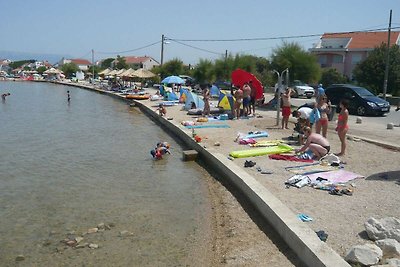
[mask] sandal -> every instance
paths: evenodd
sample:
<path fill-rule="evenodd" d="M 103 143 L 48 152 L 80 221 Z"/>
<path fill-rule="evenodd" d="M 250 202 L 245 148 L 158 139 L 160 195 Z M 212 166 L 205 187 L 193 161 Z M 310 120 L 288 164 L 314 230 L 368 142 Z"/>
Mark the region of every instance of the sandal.
<path fill-rule="evenodd" d="M 342 190 L 338 189 L 339 188 L 335 188 L 331 190 L 330 189 L 329 194 L 334 195 L 342 196 L 343 194 Z"/>
<path fill-rule="evenodd" d="M 349 189 L 345 188 L 347 189 L 342 189 L 340 192 L 343 194 L 350 196 L 354 195 L 353 194 L 353 191 L 350 189 Z"/>

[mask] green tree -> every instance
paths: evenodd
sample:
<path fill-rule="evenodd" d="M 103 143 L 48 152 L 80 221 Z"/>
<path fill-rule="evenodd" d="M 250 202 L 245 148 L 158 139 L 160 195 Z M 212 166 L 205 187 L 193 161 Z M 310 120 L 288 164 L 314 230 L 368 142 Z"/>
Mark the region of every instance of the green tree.
<path fill-rule="evenodd" d="M 27 63 L 33 63 L 37 61 L 35 60 L 22 60 L 18 61 L 14 61 L 9 64 L 9 66 L 12 68 L 10 69 L 14 69 L 18 68 Z"/>
<path fill-rule="evenodd" d="M 386 54 L 387 48 L 386 44 L 382 44 L 382 45 L 376 48 L 370 53 L 366 59 L 357 65 L 353 72 L 353 77 L 359 84 L 371 89 L 376 93 L 383 93 L 383 85 L 386 62 Z M 389 93 L 396 96 L 400 94 L 400 49 L 398 45 L 394 45 L 390 47 L 389 54 L 389 71 L 387 89 L 387 93 Z"/>
<path fill-rule="evenodd" d="M 101 67 L 102 69 L 111 68 L 111 64 L 114 60 L 114 58 L 106 58 L 108 59 L 104 59 L 101 63 Z"/>
<path fill-rule="evenodd" d="M 118 55 L 116 61 L 115 68 L 118 69 L 127 69 L 128 67 L 128 63 L 127 65 L 125 57 L 122 57 Z"/>
<path fill-rule="evenodd" d="M 39 74 L 44 74 L 42 73 L 48 69 L 44 66 L 41 66 L 36 69 Z"/>
<path fill-rule="evenodd" d="M 160 73 L 162 78 L 173 75 L 180 75 L 184 73 L 184 68 L 183 61 L 179 59 L 175 58 L 163 64 L 162 68 L 161 69 L 161 73 Z"/>
<path fill-rule="evenodd" d="M 196 66 L 193 72 L 193 76 L 196 80 L 198 82 L 202 84 L 205 83 L 209 83 L 213 81 L 214 77 L 213 71 L 214 67 L 212 61 L 211 61 L 207 59 L 200 59 L 199 63 Z"/>
<path fill-rule="evenodd" d="M 321 82 L 324 88 L 325 88 L 333 84 L 343 83 L 347 83 L 348 81 L 347 77 L 338 72 L 336 69 L 332 68 L 327 68 L 329 69 L 323 69 L 322 72 L 321 78 Z"/>
<path fill-rule="evenodd" d="M 73 73 L 74 75 L 79 69 L 79 67 L 74 63 L 66 63 L 61 66 L 61 70 L 63 71 L 65 76 L 69 78 L 73 77 Z"/>
<path fill-rule="evenodd" d="M 315 56 L 304 50 L 299 44 L 295 43 L 283 42 L 282 46 L 274 49 L 271 57 L 272 59 L 271 67 L 276 70 L 280 72 L 287 68 L 289 69 L 290 79 L 291 81 L 296 80 L 301 80 L 305 82 L 312 83 L 317 81 L 320 79 L 321 71 L 320 67 Z"/>
<path fill-rule="evenodd" d="M 98 66 L 94 66 L 92 65 L 88 67 L 88 69 L 87 73 L 93 74 L 93 70 L 94 68 L 94 73 L 95 77 L 99 75 L 98 74 L 100 71 L 100 67 Z"/>

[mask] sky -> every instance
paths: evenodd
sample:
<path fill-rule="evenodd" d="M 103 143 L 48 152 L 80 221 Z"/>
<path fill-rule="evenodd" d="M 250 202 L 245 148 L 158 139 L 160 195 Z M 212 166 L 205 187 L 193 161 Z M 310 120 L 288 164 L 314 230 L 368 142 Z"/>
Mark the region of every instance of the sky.
<path fill-rule="evenodd" d="M 298 43 L 307 50 L 319 41 L 320 35 L 326 32 L 342 32 L 388 28 L 390 10 L 392 9 L 392 27 L 400 27 L 400 0 L 292 0 L 284 1 L 250 0 L 245 1 L 231 0 L 154 0 L 150 1 L 126 0 L 48 0 L 30 1 L 26 0 L 14 1 L 0 0 L 0 50 L 41 54 L 69 55 L 73 58 L 85 58 L 91 61 L 93 49 L 95 60 L 118 56 L 149 56 L 160 62 L 161 58 L 161 40 L 163 33 L 166 38 L 164 46 L 164 62 L 177 58 L 188 64 L 195 64 L 201 59 L 213 60 L 224 56 L 226 51 L 230 54 L 247 54 L 269 58 L 275 48 L 279 47 L 285 41 Z M 254 39 L 242 41 L 216 41 L 216 40 Z M 288 38 L 296 36 L 307 36 L 302 38 Z"/>

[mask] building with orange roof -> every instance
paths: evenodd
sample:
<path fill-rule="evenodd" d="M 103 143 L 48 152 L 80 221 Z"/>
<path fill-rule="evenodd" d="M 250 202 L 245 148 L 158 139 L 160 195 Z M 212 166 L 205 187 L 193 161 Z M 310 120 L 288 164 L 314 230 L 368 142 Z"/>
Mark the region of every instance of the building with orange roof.
<path fill-rule="evenodd" d="M 60 67 L 65 64 L 72 63 L 76 64 L 80 70 L 85 71 L 89 70 L 88 69 L 92 64 L 89 60 L 85 59 L 66 59 L 62 58 L 58 64 L 59 68 Z"/>
<path fill-rule="evenodd" d="M 127 56 L 123 57 L 125 60 L 125 61 L 130 68 L 137 69 L 142 68 L 147 70 L 151 70 L 154 66 L 158 66 L 159 64 L 154 58 L 147 56 Z M 111 64 L 112 66 L 116 66 L 114 65 L 117 64 L 117 59 L 115 59 Z"/>
<path fill-rule="evenodd" d="M 353 70 L 356 65 L 368 57 L 369 52 L 378 47 L 383 43 L 387 44 L 388 32 L 355 32 L 353 33 L 327 33 L 323 34 L 319 42 L 309 51 L 316 55 L 319 63 L 322 68 L 335 68 L 340 73 L 351 79 Z M 389 45 L 400 44 L 400 32 L 391 32 L 391 41 Z"/>

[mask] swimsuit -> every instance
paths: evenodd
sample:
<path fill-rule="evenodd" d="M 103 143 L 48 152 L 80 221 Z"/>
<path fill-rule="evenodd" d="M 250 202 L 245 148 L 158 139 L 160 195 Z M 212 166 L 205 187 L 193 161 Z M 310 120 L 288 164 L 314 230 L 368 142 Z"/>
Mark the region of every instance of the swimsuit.
<path fill-rule="evenodd" d="M 344 118 L 342 114 L 339 114 L 338 119 L 338 124 L 336 128 L 337 132 L 338 130 L 347 129 L 349 128 L 347 124 L 343 125 L 339 123 L 345 120 L 344 119 Z"/>
<path fill-rule="evenodd" d="M 330 146 L 321 146 L 327 150 L 327 152 L 328 154 L 330 150 Z"/>
<path fill-rule="evenodd" d="M 291 108 L 287 106 L 283 106 L 282 109 L 282 116 L 285 117 L 289 117 L 291 113 Z"/>

